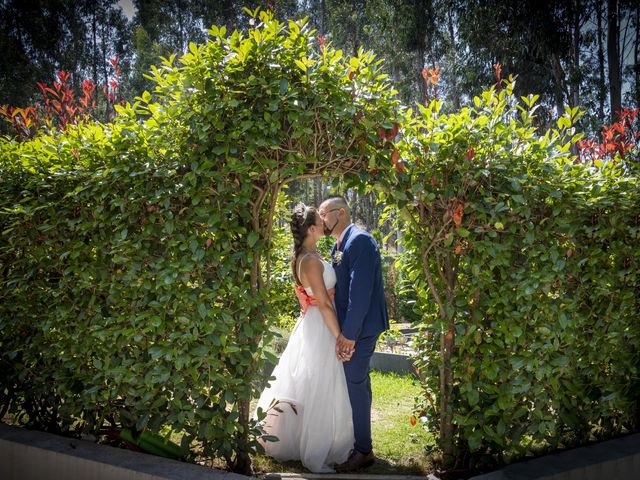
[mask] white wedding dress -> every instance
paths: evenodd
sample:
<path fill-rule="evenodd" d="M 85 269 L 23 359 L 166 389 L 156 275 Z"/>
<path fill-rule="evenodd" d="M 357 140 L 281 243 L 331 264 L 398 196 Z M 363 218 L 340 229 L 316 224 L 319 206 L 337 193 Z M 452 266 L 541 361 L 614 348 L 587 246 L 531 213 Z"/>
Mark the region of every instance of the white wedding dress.
<path fill-rule="evenodd" d="M 268 413 L 262 424 L 263 433 L 279 437 L 277 442 L 266 442 L 265 449 L 268 455 L 280 461 L 300 460 L 306 468 L 315 473 L 334 472 L 332 465 L 346 461 L 354 442 L 352 415 L 343 367 L 335 353 L 335 339 L 325 324 L 317 306 L 309 306 L 305 315 L 298 320 L 291 334 L 289 341 L 272 374 L 275 378 L 263 392 L 256 407 Z M 334 288 L 336 281 L 336 275 L 331 265 L 322 259 L 324 267 L 323 279 L 327 289 Z M 311 289 L 306 287 L 307 294 L 313 296 Z"/>

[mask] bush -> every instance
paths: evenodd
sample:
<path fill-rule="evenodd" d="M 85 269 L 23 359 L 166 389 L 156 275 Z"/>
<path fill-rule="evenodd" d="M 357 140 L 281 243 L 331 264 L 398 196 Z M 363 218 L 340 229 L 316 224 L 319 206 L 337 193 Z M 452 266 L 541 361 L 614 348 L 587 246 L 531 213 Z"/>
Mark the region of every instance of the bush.
<path fill-rule="evenodd" d="M 560 118 L 558 128 L 539 135 L 532 124 L 536 107 L 531 97 L 519 102 L 512 95 L 513 83 L 506 82 L 503 89 L 492 88 L 474 99 L 475 106 L 447 116 L 439 113 L 440 101 L 404 114 L 396 161 L 383 166 L 387 198 L 401 205 L 407 230 L 403 240 L 414 263 L 407 273 L 416 289 L 424 324 L 417 361 L 424 392 L 416 410 L 430 430 L 439 431 L 446 464 L 484 465 L 560 445 L 572 445 L 637 429 L 638 412 L 640 327 L 638 320 L 640 249 L 636 246 L 640 233 L 640 186 L 623 162 L 582 163 L 570 154 L 570 146 L 582 136 L 572 127 L 579 115 L 576 108 Z"/>
<path fill-rule="evenodd" d="M 163 425 L 183 434 L 182 452 L 196 445 L 205 456 L 224 458 L 232 470 L 250 473 L 249 453 L 259 448 L 248 404 L 267 381 L 261 374 L 266 357 L 274 311 L 270 302 L 273 291 L 282 292 L 285 277 L 274 277 L 274 291 L 268 285 L 267 252 L 274 251 L 273 219 L 281 186 L 303 174 L 321 174 L 325 169 L 358 170 L 377 155 L 375 129 L 392 115 L 395 93 L 385 81 L 372 54 L 363 51 L 350 60 L 328 46 L 318 45 L 305 22 L 281 24 L 267 12 L 255 12 L 256 27 L 243 34 L 212 26 L 207 44 L 192 45 L 176 66 L 172 56 L 151 72 L 156 85 L 153 95 L 146 91 L 134 104 L 117 108 L 119 115 L 111 125 L 67 125 L 67 131 L 21 143 L 0 139 L 0 262 L 2 273 L 0 295 L 0 410 L 14 414 L 21 422 L 52 431 L 97 432 L 103 424 L 157 432 Z M 282 307 L 284 299 L 280 293 L 275 305 Z"/>

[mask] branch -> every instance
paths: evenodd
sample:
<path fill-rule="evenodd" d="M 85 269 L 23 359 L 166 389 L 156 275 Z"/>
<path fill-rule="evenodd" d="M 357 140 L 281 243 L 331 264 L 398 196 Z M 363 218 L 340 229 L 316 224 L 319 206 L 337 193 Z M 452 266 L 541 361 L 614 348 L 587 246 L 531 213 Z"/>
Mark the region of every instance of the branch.
<path fill-rule="evenodd" d="M 270 290 L 271 258 L 272 239 L 273 223 L 273 219 L 275 214 L 275 210 L 277 203 L 277 198 L 278 192 L 281 187 L 281 183 L 277 183 L 272 186 L 272 199 L 268 218 L 268 222 L 266 228 L 265 238 L 267 239 L 267 254 L 266 277 L 266 283 L 265 288 L 267 292 Z"/>
<path fill-rule="evenodd" d="M 421 258 L 426 279 L 430 289 L 439 308 L 440 316 L 442 320 L 446 319 L 446 311 L 443 304 L 440 296 L 437 291 L 431 275 L 427 261 L 427 256 L 428 252 L 426 251 L 422 254 Z"/>

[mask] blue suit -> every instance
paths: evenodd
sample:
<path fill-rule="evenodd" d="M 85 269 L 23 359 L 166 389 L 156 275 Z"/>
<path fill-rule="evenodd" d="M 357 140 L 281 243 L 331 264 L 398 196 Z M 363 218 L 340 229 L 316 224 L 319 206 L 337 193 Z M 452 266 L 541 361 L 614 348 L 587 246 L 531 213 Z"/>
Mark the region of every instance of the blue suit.
<path fill-rule="evenodd" d="M 337 278 L 335 290 L 335 306 L 342 333 L 346 338 L 356 341 L 355 352 L 351 359 L 343 364 L 352 408 L 355 439 L 354 448 L 365 455 L 372 450 L 370 413 L 372 398 L 369 371 L 369 364 L 379 335 L 389 327 L 388 316 L 383 287 L 381 259 L 379 248 L 372 236 L 354 225 L 350 225 L 345 231 L 339 250 L 334 246 L 331 255 Z"/>

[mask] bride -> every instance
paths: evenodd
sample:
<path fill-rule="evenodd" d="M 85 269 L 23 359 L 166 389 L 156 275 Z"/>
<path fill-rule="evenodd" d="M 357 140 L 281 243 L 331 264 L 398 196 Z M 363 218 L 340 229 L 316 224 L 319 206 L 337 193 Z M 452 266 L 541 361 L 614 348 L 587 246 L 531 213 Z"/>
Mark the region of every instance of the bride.
<path fill-rule="evenodd" d="M 280 461 L 301 460 L 304 466 L 314 473 L 333 472 L 332 466 L 346 461 L 354 440 L 351 409 L 343 367 L 335 352 L 336 338 L 341 333 L 333 303 L 333 288 L 336 282 L 336 276 L 331 264 L 322 259 L 317 251 L 317 242 L 324 234 L 324 225 L 315 208 L 299 204 L 294 210 L 290 224 L 294 241 L 292 269 L 297 291 L 304 312 L 293 329 L 288 344 L 272 374 L 275 378 L 259 397 L 256 412 L 261 409 L 267 414 L 261 425 L 263 434 L 277 437 L 278 441 L 262 442 L 267 455 Z"/>

